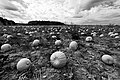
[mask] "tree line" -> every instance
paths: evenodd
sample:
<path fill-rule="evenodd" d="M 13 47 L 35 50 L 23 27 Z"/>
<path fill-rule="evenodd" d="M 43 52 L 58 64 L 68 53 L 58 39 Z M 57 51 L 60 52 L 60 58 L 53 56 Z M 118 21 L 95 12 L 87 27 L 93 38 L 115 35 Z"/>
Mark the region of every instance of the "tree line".
<path fill-rule="evenodd" d="M 30 21 L 27 23 L 15 23 L 15 22 L 11 20 L 3 19 L 1 16 L 0 19 L 0 25 L 5 25 L 3 26 L 12 25 L 66 25 L 64 23 L 55 21 Z"/>

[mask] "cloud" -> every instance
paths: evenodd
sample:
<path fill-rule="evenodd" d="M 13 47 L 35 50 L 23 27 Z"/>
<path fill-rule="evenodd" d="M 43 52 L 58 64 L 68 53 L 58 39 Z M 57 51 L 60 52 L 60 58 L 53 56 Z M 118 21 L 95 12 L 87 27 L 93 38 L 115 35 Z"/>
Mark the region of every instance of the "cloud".
<path fill-rule="evenodd" d="M 97 6 L 101 3 L 106 2 L 115 2 L 117 0 L 79 0 L 77 5 L 76 8 L 76 12 L 75 13 L 77 14 L 81 11 L 85 10 L 89 10 L 93 7 Z"/>
<path fill-rule="evenodd" d="M 84 21 L 80 22 L 82 21 L 76 21 L 78 25 L 79 24 L 107 24 L 111 23 L 120 24 L 119 22 L 120 20 L 120 9 L 118 8 L 112 7 L 108 7 L 104 8 L 103 6 L 99 6 L 99 8 L 97 7 L 91 8 L 91 10 L 87 11 L 86 10 L 86 14 L 85 12 L 84 10 L 83 13 L 85 13 L 86 15 L 87 12 L 87 16 L 80 17 L 82 18 L 80 19 Z"/>
<path fill-rule="evenodd" d="M 28 8 L 28 7 L 23 0 L 10 0 L 11 3 L 12 1 L 12 4 L 17 5 L 15 4 L 14 3 L 15 1 L 18 5 L 18 2 L 21 6 L 22 4 L 22 7 L 27 8 Z M 29 0 L 29 1 L 30 1 L 31 0 Z M 17 6 L 16 5 L 16 7 L 17 7 Z"/>
<path fill-rule="evenodd" d="M 118 5 L 120 6 L 120 0 L 118 0 L 113 4 Z"/>
<path fill-rule="evenodd" d="M 67 23 L 71 23 L 71 22 L 75 24 L 97 24 L 102 23 L 100 24 L 111 23 L 109 22 L 114 23 L 120 24 L 120 23 L 117 22 L 120 21 L 120 4 L 120 0 L 0 0 L 0 8 L 2 8 L 2 10 L 0 10 L 4 15 L 5 13 L 6 18 L 15 20 L 15 22 L 17 22 L 21 21 L 25 22 L 33 20 L 50 20 L 59 21 Z M 7 9 L 6 7 L 5 3 L 6 5 L 7 3 Z"/>
<path fill-rule="evenodd" d="M 75 21 L 76 19 L 76 22 L 74 23 L 79 24 L 100 24 L 98 23 L 102 24 L 106 24 L 113 23 L 120 24 L 119 22 L 120 20 L 120 0 L 103 0 L 105 1 L 101 0 L 102 1 L 94 0 L 89 0 L 80 4 L 83 4 L 81 5 L 79 5 L 79 6 L 76 11 L 76 15 L 75 13 L 73 17 Z M 81 3 L 79 3 L 77 3 L 79 4 Z"/>
<path fill-rule="evenodd" d="M 103 17 L 106 19 L 110 19 L 119 18 L 120 17 L 120 13 L 111 13 L 113 14 L 109 14 Z"/>
<path fill-rule="evenodd" d="M 7 0 L 0 0 L 0 8 L 10 10 L 17 11 L 19 9 L 9 1 Z"/>
<path fill-rule="evenodd" d="M 6 9 L 4 5 L 3 4 L 4 3 L 5 4 L 6 2 L 5 3 L 3 2 L 1 0 L 0 2 L 2 2 L 2 3 L 0 3 L 1 4 L 3 5 L 1 5 L 0 6 L 1 10 L 0 8 L 0 14 L 1 12 L 0 16 L 3 16 L 4 14 L 4 17 L 10 20 L 15 20 L 13 21 L 18 22 L 22 21 L 23 23 L 29 21 L 30 19 L 31 18 L 27 16 L 25 12 L 25 8 L 27 8 L 23 5 L 21 4 L 25 4 L 21 1 L 23 0 L 10 0 L 9 3 L 12 4 L 12 8 L 11 10 L 11 5 L 9 5 L 10 7 L 10 9 Z M 13 7 L 14 4 L 14 9 Z M 28 19 L 29 19 L 29 20 L 28 21 Z"/>
<path fill-rule="evenodd" d="M 107 25 L 113 23 L 111 24 L 116 24 L 120 25 L 119 20 L 120 22 L 120 17 L 118 18 L 114 19 L 116 18 L 110 20 L 106 19 L 108 20 L 100 20 L 92 19 L 88 19 L 88 20 L 83 22 L 82 24 L 85 25 Z"/>
<path fill-rule="evenodd" d="M 29 18 L 30 16 L 32 20 L 37 19 L 41 20 L 41 19 L 45 18 L 47 20 L 51 20 L 55 19 L 56 20 L 60 20 L 64 18 L 65 17 L 71 17 L 74 12 L 73 9 L 69 9 L 72 7 L 68 6 L 71 4 L 65 4 L 70 2 L 67 1 L 69 0 L 59 0 L 58 2 L 55 0 L 49 0 L 45 1 L 45 0 L 40 1 L 42 0 L 38 0 L 34 1 L 32 0 L 28 2 L 27 3 L 28 7 L 29 6 L 25 11 L 27 16 L 28 14 Z M 28 0 L 24 0 L 26 1 Z"/>
<path fill-rule="evenodd" d="M 81 11 L 86 10 L 90 10 L 91 8 L 92 7 L 96 5 L 94 4 L 102 1 L 104 0 L 79 0 L 79 1 L 76 7 L 76 12 L 75 13 L 77 14 Z"/>

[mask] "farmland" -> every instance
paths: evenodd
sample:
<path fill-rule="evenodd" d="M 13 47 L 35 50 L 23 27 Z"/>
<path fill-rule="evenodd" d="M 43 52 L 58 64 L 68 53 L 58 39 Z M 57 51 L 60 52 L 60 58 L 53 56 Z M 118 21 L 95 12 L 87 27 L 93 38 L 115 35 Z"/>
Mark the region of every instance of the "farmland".
<path fill-rule="evenodd" d="M 95 25 L 91 26 L 83 25 L 85 26 L 63 25 L 56 25 L 58 26 L 53 25 L 47 26 L 49 25 L 37 26 L 24 26 L 20 25 L 22 26 L 0 26 L 0 47 L 4 44 L 9 44 L 13 47 L 9 50 L 5 51 L 0 50 L 0 80 L 119 80 L 120 78 L 120 26 L 114 25 Z M 67 61 L 66 65 L 61 68 L 57 68 L 52 65 L 50 61 L 50 57 L 55 51 L 60 51 L 66 54 Z M 18 62 L 21 58 L 27 58 L 31 61 L 32 65 L 27 69 L 22 71 L 18 71 L 16 66 Z M 107 64 L 100 58 L 104 55 L 109 55 L 114 58 L 114 62 L 111 64 Z M 69 45 L 71 41 L 76 41 L 78 45 L 77 49 L 73 50 L 69 49 Z M 40 40 L 39 45 L 35 46 L 32 46 L 32 42 L 36 39 Z M 56 40 L 61 40 L 62 44 L 58 46 L 54 45 Z M 88 37 L 88 36 L 92 37 L 92 41 L 86 41 L 86 37 Z"/>

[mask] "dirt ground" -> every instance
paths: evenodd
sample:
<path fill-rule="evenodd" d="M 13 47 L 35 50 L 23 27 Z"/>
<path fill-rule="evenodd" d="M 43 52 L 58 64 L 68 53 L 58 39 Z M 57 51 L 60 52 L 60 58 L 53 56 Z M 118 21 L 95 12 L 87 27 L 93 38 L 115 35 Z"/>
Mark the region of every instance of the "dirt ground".
<path fill-rule="evenodd" d="M 0 60 L 0 80 L 120 80 L 120 38 L 117 38 L 109 36 L 108 33 L 111 31 L 117 32 L 119 37 L 119 31 L 120 31 L 119 27 L 112 27 L 110 28 L 105 26 L 101 27 L 100 26 L 90 27 L 86 26 L 72 27 L 67 26 L 53 27 L 52 28 L 52 31 L 49 31 L 51 28 L 46 26 L 45 28 L 35 27 L 15 27 L 17 28 L 11 27 L 2 27 L 0 30 L 1 35 L 0 40 L 1 44 L 5 43 L 9 43 L 12 45 L 12 49 L 10 51 L 4 52 L 1 51 L 0 55 L 8 55 L 8 56 L 5 61 L 3 57 Z M 67 58 L 67 62 L 65 66 L 61 68 L 56 68 L 52 66 L 50 62 L 50 58 L 51 54 L 58 50 L 64 52 Z M 17 62 L 22 58 L 27 58 L 31 60 L 32 64 L 29 69 L 19 72 L 16 67 Z M 50 32 L 54 32 L 56 33 L 53 34 L 57 34 L 56 32 L 60 32 L 59 36 L 62 42 L 62 45 L 58 47 L 58 46 L 53 45 L 56 39 L 51 39 Z M 101 60 L 101 56 L 103 55 L 106 54 L 111 55 L 114 59 L 114 63 L 110 65 L 106 64 Z M 82 32 L 86 33 L 87 32 L 93 32 L 93 31 L 97 32 L 97 36 L 93 36 L 93 41 L 91 42 L 87 42 L 85 41 L 86 35 L 90 35 L 88 34 L 84 35 L 80 35 Z M 72 40 L 76 41 L 78 44 L 78 48 L 75 52 L 69 49 L 68 50 L 69 44 Z M 19 36 L 17 34 L 17 38 L 12 40 L 13 39 L 8 40 L 7 38 L 3 38 L 2 34 L 6 34 L 5 33 L 9 34 L 14 35 L 14 33 L 19 33 L 23 34 Z M 33 48 L 30 44 L 36 38 L 40 40 L 41 42 L 39 46 Z M 37 33 L 33 33 L 31 37 L 30 35 L 25 33 L 25 31 L 37 31 Z M 80 38 L 77 39 L 70 34 L 73 34 L 72 32 L 77 32 L 79 35 L 75 36 Z M 101 34 L 105 34 L 104 35 L 103 37 L 98 36 Z M 7 28 L 7 31 L 2 30 Z M 61 29 L 62 28 L 61 32 L 59 29 Z M 45 30 L 42 32 L 40 31 Z M 58 29 L 58 31 L 55 30 Z M 81 30 L 80 31 L 80 32 L 77 31 Z"/>

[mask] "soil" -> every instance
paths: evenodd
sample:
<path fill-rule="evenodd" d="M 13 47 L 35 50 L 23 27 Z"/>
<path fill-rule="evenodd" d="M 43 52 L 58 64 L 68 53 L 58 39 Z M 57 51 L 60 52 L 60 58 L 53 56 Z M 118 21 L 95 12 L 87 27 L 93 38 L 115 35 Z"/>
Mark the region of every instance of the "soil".
<path fill-rule="evenodd" d="M 30 27 L 24 26 L 18 27 L 20 26 L 13 27 L 15 26 L 7 27 L 2 26 L 0 29 L 0 44 L 8 43 L 12 45 L 12 49 L 8 51 L 4 52 L 1 49 L 0 54 L 0 80 L 120 80 L 120 38 L 115 38 L 113 35 L 112 37 L 107 34 L 111 31 L 117 32 L 119 37 L 120 35 L 119 31 L 120 31 L 119 25 L 118 27 L 100 26 L 79 26 L 75 27 L 71 26 L 41 26 L 34 26 Z M 50 58 L 51 54 L 58 50 L 64 52 L 67 58 L 67 62 L 65 66 L 61 68 L 55 68 L 50 62 Z M 29 68 L 29 69 L 19 72 L 16 67 L 17 62 L 22 58 L 27 58 L 31 60 L 32 64 Z M 109 65 L 110 64 L 106 64 L 101 60 L 101 56 L 103 55 L 106 54 L 111 55 L 114 59 L 114 63 Z M 71 41 L 75 41 L 79 44 L 77 50 L 73 51 L 68 48 Z M 38 39 L 40 40 L 40 44 L 38 46 L 32 47 L 31 44 L 34 39 Z M 59 38 L 62 42 L 62 45 L 58 46 L 55 46 L 54 41 Z M 84 41 L 87 36 L 91 36 L 93 37 L 93 41 L 88 42 Z M 13 35 L 13 37 L 9 39 L 3 36 L 4 33 L 11 35 Z M 95 32 L 98 34 L 95 36 L 93 36 L 88 33 Z M 31 37 L 30 34 L 24 32 L 27 32 L 25 31 L 32 32 L 33 32 Z M 101 33 L 105 35 L 103 37 L 99 37 Z M 58 37 L 56 38 L 52 38 L 51 36 L 54 35 Z M 55 33 L 51 35 L 50 32 L 54 32 Z M 17 33 L 21 33 L 21 35 L 17 35 Z M 84 34 L 81 35 L 82 32 L 86 33 L 83 35 Z M 8 31 L 3 31 L 3 29 L 5 29 Z M 74 37 L 74 33 L 75 31 L 76 35 Z M 57 32 L 61 32 L 58 35 Z M 33 31 L 37 31 L 37 33 L 35 32 Z M 41 31 L 45 30 L 44 31 L 44 32 Z"/>

